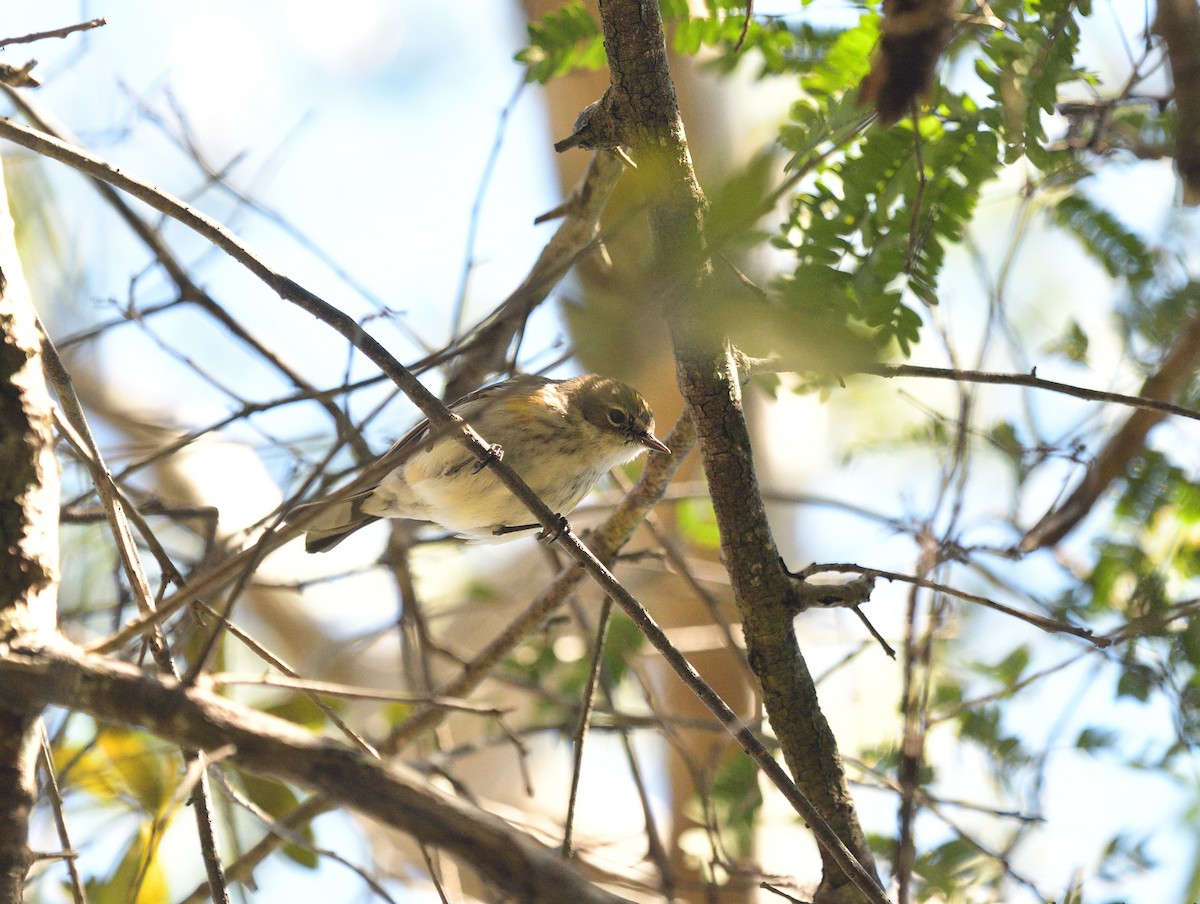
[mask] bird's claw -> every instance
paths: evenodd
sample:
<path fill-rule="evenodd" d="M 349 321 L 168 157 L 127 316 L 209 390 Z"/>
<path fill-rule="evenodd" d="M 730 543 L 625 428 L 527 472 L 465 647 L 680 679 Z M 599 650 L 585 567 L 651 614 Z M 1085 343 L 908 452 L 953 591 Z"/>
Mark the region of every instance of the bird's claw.
<path fill-rule="evenodd" d="M 485 468 L 495 463 L 502 461 L 504 454 L 503 448 L 497 444 L 492 444 L 489 447 L 485 457 L 478 460 L 471 469 L 471 475 L 477 474 Z"/>
<path fill-rule="evenodd" d="M 567 518 L 561 514 L 556 514 L 555 518 L 555 522 L 552 527 L 544 527 L 537 536 L 538 541 L 551 544 L 566 534 L 569 530 L 569 524 Z"/>

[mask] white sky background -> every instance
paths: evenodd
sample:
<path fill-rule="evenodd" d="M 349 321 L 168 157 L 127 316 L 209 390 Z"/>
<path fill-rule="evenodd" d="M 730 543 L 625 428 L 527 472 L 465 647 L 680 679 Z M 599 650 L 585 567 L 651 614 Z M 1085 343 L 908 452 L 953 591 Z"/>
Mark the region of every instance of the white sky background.
<path fill-rule="evenodd" d="M 208 162 L 220 169 L 245 152 L 230 180 L 287 219 L 432 344 L 444 342 L 462 275 L 470 211 L 499 122 L 521 76 L 511 57 L 525 35 L 514 8 L 502 1 L 444 4 L 378 0 L 172 3 L 123 0 L 101 3 L 7 1 L 5 33 L 16 35 L 104 15 L 109 26 L 68 40 L 6 49 L 0 59 L 18 65 L 34 54 L 46 86 L 34 95 L 100 155 L 178 195 L 195 189 L 203 176 L 138 111 L 140 103 L 169 118 L 166 89 L 178 100 Z M 1071 749 L 1068 730 L 1050 776 L 1045 844 L 1017 860 L 1025 874 L 1057 891 L 1113 825 L 1166 826 L 1154 848 L 1164 865 L 1150 880 L 1115 886 L 1112 895 L 1137 900 L 1173 900 L 1188 869 L 1193 840 L 1177 833 L 1176 791 L 1159 780 L 1136 777 Z M 481 222 L 468 323 L 491 308 L 522 276 L 554 226 L 532 227 L 533 218 L 556 203 L 550 143 L 534 89 L 527 89 L 512 113 Z M 203 278 L 252 330 L 265 336 L 287 329 L 293 364 L 320 387 L 337 383 L 345 367 L 343 343 L 212 254 L 204 256 Z M 227 224 L 270 263 L 357 317 L 374 308 L 290 237 L 216 192 L 202 198 L 200 207 Z M 64 237 L 105 262 L 105 272 L 88 273 L 88 291 L 124 302 L 128 276 L 146 257 L 79 188 L 78 178 L 51 167 L 60 198 L 81 199 L 63 224 Z M 137 352 L 139 369 L 128 369 L 128 392 L 154 397 L 188 426 L 214 420 L 227 411 L 228 399 L 206 387 L 178 382 L 178 364 L 163 357 L 159 371 L 145 344 L 130 331 L 104 345 L 111 362 Z M 1028 250 L 1037 279 L 1019 310 L 1029 318 L 1046 318 L 1046 336 L 1057 335 L 1068 313 L 1089 317 L 1087 304 L 1056 302 L 1111 291 L 1072 251 L 1038 246 Z M 913 480 L 910 460 L 871 455 L 821 477 L 823 490 L 870 502 L 892 498 L 897 515 L 919 510 L 926 489 Z M 1156 234 L 1167 217 L 1181 231 L 1193 224 L 1170 211 L 1173 177 L 1144 167 L 1111 174 L 1096 189 L 1107 197 L 1135 196 L 1126 218 Z M 1113 707 L 1110 687 L 1100 685 L 1080 699 L 1078 723 L 1143 720 L 1148 749 L 1169 741 L 1169 719 L 1130 705 Z M 842 561 L 862 536 L 861 525 L 816 512 L 799 521 L 809 559 Z M 835 730 L 848 735 L 893 711 L 889 697 L 871 699 L 859 672 L 831 713 Z M 1047 664 L 1075 647 L 1028 636 L 1033 629 L 988 617 L 972 622 L 981 658 L 1021 637 L 1036 643 Z M 306 899 L 335 901 L 356 899 L 359 884 L 336 866 L 303 876 Z M 231 490 L 224 512 L 243 502 L 248 522 L 271 508 L 272 483 L 249 480 Z M 1001 238 L 1020 179 L 1016 173 L 984 202 L 984 227 Z M 1016 703 L 1010 717 L 1038 737 L 1058 710 L 1032 694 Z M 867 422 L 897 398 L 891 387 L 838 407 L 839 415 Z M 947 315 L 958 329 L 973 330 L 971 289 L 954 298 L 962 279 L 947 278 Z M 811 652 L 815 672 L 859 631 L 852 619 L 831 619 L 828 647 Z M 262 379 L 259 366 L 231 347 L 223 376 L 234 384 Z M 371 330 L 405 361 L 418 354 L 402 331 L 373 320 Z M 60 335 L 77 328 L 67 307 L 92 303 L 64 295 L 48 318 Z M 769 867 L 786 870 L 792 834 L 775 833 L 768 844 Z M 963 797 L 978 796 L 979 768 L 965 756 L 958 782 Z M 868 823 L 891 826 L 895 804 L 890 798 L 865 805 Z M 377 448 L 410 419 L 399 406 L 377 426 Z M 824 423 L 808 398 L 779 423 Z M 835 421 L 828 449 L 805 466 L 828 466 L 843 440 Z M 181 319 L 163 327 L 173 340 L 201 327 L 198 320 Z M 549 315 L 528 347 L 544 347 L 557 329 Z M 795 446 L 765 444 L 759 456 L 787 458 Z M 1017 395 L 994 391 L 997 407 L 1017 404 Z M 1084 323 L 1101 344 L 1108 323 Z M 203 248 L 173 231 L 192 256 Z M 434 35 L 455 34 L 453 53 Z M 154 297 L 151 273 L 138 298 Z"/>

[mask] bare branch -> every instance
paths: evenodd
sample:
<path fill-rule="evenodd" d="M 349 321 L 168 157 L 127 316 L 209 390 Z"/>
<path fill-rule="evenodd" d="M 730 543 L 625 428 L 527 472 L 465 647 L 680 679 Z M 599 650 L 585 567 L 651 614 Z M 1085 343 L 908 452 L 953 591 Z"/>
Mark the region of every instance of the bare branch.
<path fill-rule="evenodd" d="M 177 679 L 147 674 L 130 665 L 90 654 L 54 638 L 7 647 L 0 659 L 0 706 L 67 706 L 101 719 L 139 725 L 187 749 L 215 750 L 232 744 L 231 761 L 248 770 L 296 783 L 433 845 L 451 852 L 519 900 L 533 902 L 575 901 L 614 904 L 621 900 L 586 881 L 554 852 L 501 820 L 436 789 L 420 776 L 401 764 L 387 766 L 361 752 L 315 735 L 286 721 L 234 703 L 204 689 L 184 687 Z"/>
<path fill-rule="evenodd" d="M 11 45 L 32 43 L 41 40 L 55 38 L 65 38 L 71 34 L 105 26 L 108 22 L 103 18 L 96 18 L 88 21 L 51 30 L 33 33 L 18 37 L 0 39 L 0 48 Z"/>
<path fill-rule="evenodd" d="M 847 563 L 813 564 L 795 573 L 795 577 L 802 579 L 816 573 L 827 572 L 845 572 L 858 573 L 867 578 L 883 578 L 890 581 L 898 581 L 931 590 L 986 607 L 1029 623 L 1049 633 L 1061 633 L 1079 637 L 1102 649 L 1112 645 L 1112 639 L 1105 635 L 1094 635 L 1090 629 L 1083 628 L 1052 618 L 1016 609 L 983 596 L 966 592 L 942 583 L 914 576 Z M 831 602 L 822 605 L 856 608 L 858 603 L 852 599 L 842 600 L 831 596 Z M 821 588 L 826 585 L 814 585 Z"/>
<path fill-rule="evenodd" d="M 954 381 L 987 384 L 1013 385 L 1046 390 L 1087 400 L 1112 403 L 1134 408 L 1174 415 L 1189 419 L 1200 420 L 1200 411 L 1162 399 L 1142 395 L 1134 396 L 1081 387 L 1038 377 L 1035 369 L 1030 374 L 1016 374 L 911 365 L 883 364 L 864 372 L 887 378 L 910 377 L 944 379 Z M 761 371 L 762 367 L 756 366 L 755 371 Z"/>

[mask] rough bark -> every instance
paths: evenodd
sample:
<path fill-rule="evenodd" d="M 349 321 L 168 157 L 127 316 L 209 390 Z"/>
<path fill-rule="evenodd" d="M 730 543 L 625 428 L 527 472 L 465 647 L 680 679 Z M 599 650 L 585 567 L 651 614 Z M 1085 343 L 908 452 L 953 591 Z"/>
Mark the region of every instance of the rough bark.
<path fill-rule="evenodd" d="M 33 706 L 62 705 L 101 719 L 140 726 L 180 746 L 210 752 L 223 749 L 230 761 L 245 769 L 296 783 L 416 837 L 423 843 L 449 850 L 514 900 L 524 902 L 572 901 L 611 904 L 624 901 L 587 881 L 560 855 L 499 819 L 433 787 L 423 776 L 399 764 L 387 765 L 358 750 L 316 735 L 291 723 L 227 700 L 198 687 L 187 687 L 176 678 L 146 673 L 134 666 L 84 652 L 51 634 L 8 648 L 0 656 L 0 708 L 20 700 Z"/>
<path fill-rule="evenodd" d="M 41 367 L 41 333 L 17 260 L 13 226 L 0 173 L 0 645 L 15 637 L 39 633 L 53 628 L 57 570 L 58 471 L 54 456 L 51 406 Z M 38 745 L 38 709 L 20 697 L 0 702 L 0 904 L 19 902 L 32 855 L 28 847 L 28 823 L 35 792 L 34 770 Z"/>
<path fill-rule="evenodd" d="M 1182 202 L 1188 206 L 1200 205 L 1200 8 L 1194 0 L 1160 0 L 1154 30 L 1166 41 L 1176 107 L 1176 168 L 1182 184 Z"/>
<path fill-rule="evenodd" d="M 724 340 L 705 329 L 690 302 L 704 295 L 712 283 L 704 255 L 703 229 L 705 201 L 694 174 L 667 64 L 663 29 L 657 3 L 652 0 L 605 0 L 600 6 L 612 83 L 603 98 L 583 113 L 565 146 L 601 147 L 628 146 L 639 169 L 635 172 L 647 198 L 652 237 L 661 266 L 663 311 L 669 322 L 676 351 L 678 383 L 695 419 L 721 537 L 723 560 L 728 569 L 743 622 L 750 660 L 761 685 L 765 706 L 793 777 L 850 850 L 873 873 L 875 868 L 847 789 L 836 742 L 817 701 L 815 687 L 797 643 L 793 626 L 796 586 L 780 562 L 759 492 L 735 366 Z M 816 898 L 819 903 L 866 900 L 823 848 L 823 879 Z"/>

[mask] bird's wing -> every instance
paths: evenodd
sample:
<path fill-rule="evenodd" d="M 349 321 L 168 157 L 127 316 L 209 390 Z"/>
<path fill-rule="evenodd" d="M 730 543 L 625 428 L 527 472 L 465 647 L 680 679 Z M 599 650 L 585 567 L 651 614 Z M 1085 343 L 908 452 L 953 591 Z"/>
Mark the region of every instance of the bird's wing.
<path fill-rule="evenodd" d="M 552 381 L 544 377 L 528 375 L 522 375 L 472 391 L 449 406 L 453 412 L 468 422 L 477 417 L 490 406 L 506 396 L 532 391 Z M 382 476 L 401 464 L 421 447 L 431 445 L 437 438 L 428 419 L 423 419 L 400 438 L 370 466 L 370 470 Z"/>

